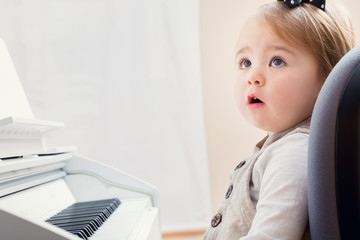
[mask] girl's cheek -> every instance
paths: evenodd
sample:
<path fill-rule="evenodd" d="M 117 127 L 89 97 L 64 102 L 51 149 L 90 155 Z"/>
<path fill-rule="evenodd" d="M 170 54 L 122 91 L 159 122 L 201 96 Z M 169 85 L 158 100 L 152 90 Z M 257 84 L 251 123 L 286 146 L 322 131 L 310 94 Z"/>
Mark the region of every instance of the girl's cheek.
<path fill-rule="evenodd" d="M 234 97 L 236 104 L 237 107 L 240 111 L 243 107 L 244 109 L 245 104 L 246 104 L 244 99 L 245 99 L 244 93 L 245 94 L 244 88 L 240 87 L 242 86 L 237 86 L 237 87 L 234 91 Z"/>

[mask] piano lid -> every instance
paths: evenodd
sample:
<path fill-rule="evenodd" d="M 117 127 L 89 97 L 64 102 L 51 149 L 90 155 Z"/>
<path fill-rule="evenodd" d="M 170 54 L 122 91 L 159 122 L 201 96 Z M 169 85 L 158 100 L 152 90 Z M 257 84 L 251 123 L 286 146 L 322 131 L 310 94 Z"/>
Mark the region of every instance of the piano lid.
<path fill-rule="evenodd" d="M 25 118 L 34 118 L 33 114 L 18 76 L 6 46 L 2 39 L 0 39 L 0 96 L 0 119 L 10 116 Z"/>
<path fill-rule="evenodd" d="M 0 38 L 0 122 L 0 160 L 6 158 L 19 157 L 27 155 L 42 154 L 47 153 L 48 149 L 43 141 L 43 136 L 47 133 L 65 125 L 62 123 L 35 119 L 16 71 L 4 41 Z"/>

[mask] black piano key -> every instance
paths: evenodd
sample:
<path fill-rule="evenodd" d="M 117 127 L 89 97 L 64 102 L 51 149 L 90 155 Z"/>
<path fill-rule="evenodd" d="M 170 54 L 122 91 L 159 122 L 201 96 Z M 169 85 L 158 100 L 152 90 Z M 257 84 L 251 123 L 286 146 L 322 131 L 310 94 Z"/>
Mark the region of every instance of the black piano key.
<path fill-rule="evenodd" d="M 101 216 L 104 220 L 109 217 L 114 210 L 105 208 L 101 209 L 84 209 L 76 211 L 66 212 L 62 212 L 50 218 L 49 220 L 53 220 L 67 218 L 74 218 L 80 216 L 80 217 L 88 215 L 92 215 L 96 214 Z"/>
<path fill-rule="evenodd" d="M 74 204 L 70 206 L 66 209 L 65 210 L 73 208 L 78 208 L 84 206 L 88 207 L 95 206 L 107 205 L 114 204 L 118 206 L 120 203 L 120 201 L 117 201 L 112 199 L 110 200 L 104 200 L 96 201 L 82 202 L 74 203 Z"/>
<path fill-rule="evenodd" d="M 45 221 L 65 230 L 84 239 L 88 239 L 110 216 L 122 202 L 116 198 L 114 199 L 109 199 L 93 201 L 81 202 L 75 203 L 71 205 L 65 209 L 51 217 Z"/>
<path fill-rule="evenodd" d="M 105 207 L 111 209 L 115 209 L 120 205 L 116 203 L 101 203 L 103 204 L 87 205 L 75 205 L 71 206 L 63 211 L 64 212 L 68 212 L 75 211 L 83 209 L 96 209 Z"/>
<path fill-rule="evenodd" d="M 57 226 L 61 228 L 62 227 L 71 226 L 79 224 L 88 224 L 92 229 L 92 230 L 96 231 L 101 225 L 97 224 L 97 222 L 93 220 L 85 219 L 78 219 L 80 220 L 72 221 L 67 221 L 55 222 L 51 222 L 52 224 Z"/>
<path fill-rule="evenodd" d="M 80 208 L 83 206 L 89 207 L 94 206 L 107 206 L 113 204 L 119 205 L 120 201 L 117 199 L 113 199 L 104 201 L 103 200 L 97 201 L 81 202 L 75 203 L 71 205 L 62 211 L 62 212 L 75 208 L 79 209 Z"/>
<path fill-rule="evenodd" d="M 66 209 L 60 213 L 74 212 L 83 210 L 98 209 L 106 208 L 110 208 L 109 204 L 102 204 L 100 205 L 95 205 L 89 206 L 85 205 L 77 206 L 73 206 L 70 208 Z"/>
<path fill-rule="evenodd" d="M 106 216 L 108 216 L 110 215 L 110 211 L 108 209 L 104 208 L 100 209 L 80 209 L 76 211 L 65 212 L 61 214 L 58 215 L 58 217 L 65 216 L 74 216 L 84 214 L 90 214 L 94 213 L 103 214 Z"/>
<path fill-rule="evenodd" d="M 62 227 L 62 229 L 72 233 L 75 232 L 81 232 L 88 237 L 90 237 L 93 233 L 89 227 L 80 225 L 74 225 L 76 226 L 72 226 Z"/>
<path fill-rule="evenodd" d="M 69 232 L 80 237 L 81 238 L 87 240 L 88 238 L 85 233 L 81 230 L 82 231 L 67 231 Z"/>
<path fill-rule="evenodd" d="M 60 226 L 54 225 L 62 229 L 72 233 L 76 232 L 77 233 L 81 232 L 82 233 L 88 237 L 89 237 L 96 231 L 92 229 L 89 224 L 85 223 L 86 224 L 76 224 L 64 226 Z"/>
<path fill-rule="evenodd" d="M 103 222 L 98 216 L 94 215 L 95 216 L 89 216 L 73 218 L 60 219 L 52 220 L 47 220 L 47 222 L 52 223 L 50 224 L 56 225 L 68 223 L 71 223 L 83 221 L 93 221 L 97 226 L 101 226 L 102 222 Z"/>
<path fill-rule="evenodd" d="M 49 222 L 66 221 L 71 221 L 73 219 L 75 220 L 79 218 L 89 218 L 91 219 L 95 217 L 100 217 L 101 212 L 97 213 L 89 213 L 73 215 L 60 216 L 55 218 L 52 218 L 45 221 Z"/>
<path fill-rule="evenodd" d="M 83 213 L 92 212 L 102 211 L 106 213 L 112 212 L 116 209 L 115 206 L 107 205 L 101 205 L 103 206 L 91 207 L 81 207 L 74 209 L 66 209 L 52 217 L 55 218 L 59 216 L 70 215 L 75 215 L 79 213 Z"/>
<path fill-rule="evenodd" d="M 70 219 L 55 221 L 49 221 L 49 223 L 50 223 L 57 226 L 64 225 L 68 225 L 80 223 L 86 223 L 93 224 L 97 227 L 100 227 L 103 223 L 103 221 L 97 217 L 91 217 L 93 218 L 85 217 L 87 218 L 82 218 Z"/>
<path fill-rule="evenodd" d="M 75 209 L 71 211 L 69 211 L 66 209 L 62 211 L 49 219 L 52 219 L 57 218 L 63 216 L 69 216 L 83 213 L 98 212 L 99 212 L 100 211 L 103 212 L 104 210 L 104 206 L 100 207 L 102 208 L 98 208 L 98 210 L 98 211 L 96 211 L 97 209 Z M 110 211 L 110 212 L 112 211 L 108 209 L 108 206 L 105 206 L 105 212 Z M 73 207 L 72 205 L 71 207 Z"/>
<path fill-rule="evenodd" d="M 80 237 L 81 238 L 87 240 L 88 238 L 86 234 L 83 230 L 74 230 L 72 231 L 67 231 L 69 232 Z"/>
<path fill-rule="evenodd" d="M 115 209 L 109 206 L 99 206 L 101 207 L 96 207 L 89 208 L 91 207 L 85 208 L 81 208 L 68 210 L 60 212 L 57 216 L 68 215 L 75 215 L 79 213 L 83 213 L 96 212 L 100 211 L 105 213 L 106 214 L 112 213 L 114 210 Z"/>
<path fill-rule="evenodd" d="M 85 217 L 90 216 L 88 217 L 95 216 L 99 216 L 104 222 L 107 218 L 107 216 L 102 212 L 81 212 L 83 213 L 71 214 L 67 215 L 63 215 L 51 218 L 52 219 L 48 219 L 49 221 L 65 219 L 71 219 Z"/>

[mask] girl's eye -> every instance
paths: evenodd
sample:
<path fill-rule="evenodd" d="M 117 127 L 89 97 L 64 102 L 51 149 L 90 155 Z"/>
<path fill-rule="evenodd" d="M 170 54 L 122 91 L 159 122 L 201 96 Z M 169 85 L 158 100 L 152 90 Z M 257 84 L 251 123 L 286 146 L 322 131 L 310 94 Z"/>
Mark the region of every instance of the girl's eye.
<path fill-rule="evenodd" d="M 242 59 L 239 63 L 239 68 L 242 69 L 246 69 L 250 67 L 251 65 L 251 61 L 247 59 Z"/>
<path fill-rule="evenodd" d="M 269 64 L 273 67 L 281 67 L 285 65 L 285 63 L 282 59 L 278 57 L 274 57 L 271 61 L 271 64 Z"/>

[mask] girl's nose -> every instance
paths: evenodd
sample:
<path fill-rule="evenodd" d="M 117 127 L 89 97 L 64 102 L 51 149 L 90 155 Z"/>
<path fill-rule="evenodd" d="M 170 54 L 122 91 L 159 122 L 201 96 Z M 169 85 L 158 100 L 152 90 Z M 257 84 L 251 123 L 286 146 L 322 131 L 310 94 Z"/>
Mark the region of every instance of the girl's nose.
<path fill-rule="evenodd" d="M 264 77 L 259 74 L 256 74 L 252 75 L 248 81 L 248 85 L 252 85 L 260 87 L 264 85 L 265 83 Z"/>

